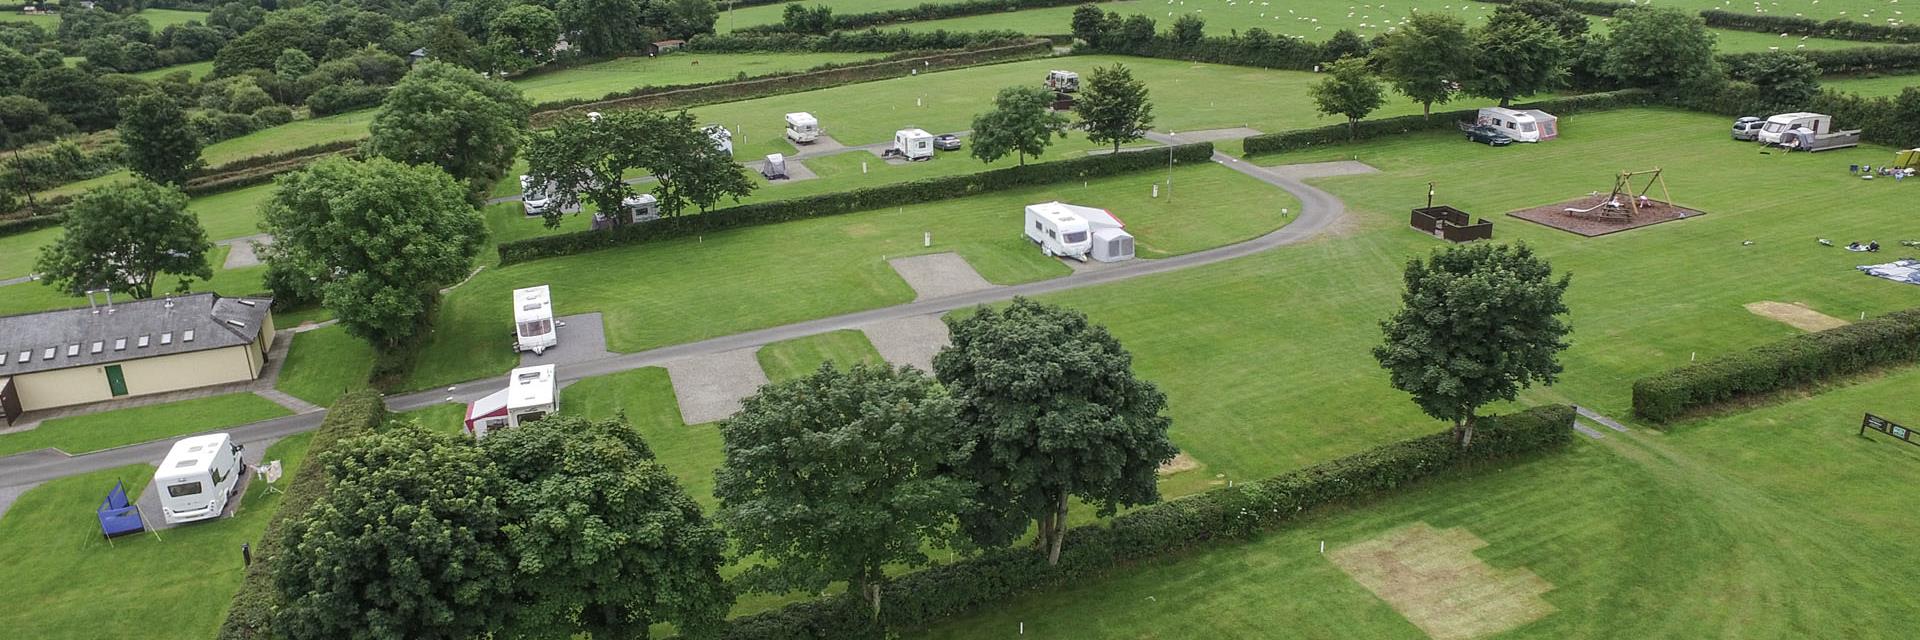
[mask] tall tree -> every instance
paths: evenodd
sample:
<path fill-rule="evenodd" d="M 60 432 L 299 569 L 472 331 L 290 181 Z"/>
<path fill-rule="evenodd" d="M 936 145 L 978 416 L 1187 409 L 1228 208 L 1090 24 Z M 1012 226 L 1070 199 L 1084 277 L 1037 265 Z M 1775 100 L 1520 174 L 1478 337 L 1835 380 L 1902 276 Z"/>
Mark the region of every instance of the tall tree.
<path fill-rule="evenodd" d="M 1148 100 L 1148 92 L 1144 84 L 1132 76 L 1130 70 L 1116 62 L 1112 67 L 1096 67 L 1090 74 L 1087 84 L 1076 103 L 1075 108 L 1089 140 L 1096 143 L 1112 143 L 1114 152 L 1118 153 L 1122 144 L 1143 138 L 1145 132 L 1153 123 L 1152 105 Z"/>
<path fill-rule="evenodd" d="M 1433 104 L 1449 102 L 1458 87 L 1473 70 L 1473 52 L 1464 21 L 1450 13 L 1430 12 L 1416 12 L 1403 27 L 1383 35 L 1371 55 L 1378 64 L 1381 76 L 1391 84 L 1395 90 L 1423 106 L 1423 115 L 1430 115 Z"/>
<path fill-rule="evenodd" d="M 1494 7 L 1494 15 L 1515 14 L 1527 16 L 1547 24 L 1568 41 L 1579 41 L 1587 34 L 1589 26 L 1588 18 L 1573 8 L 1564 0 L 1515 0 L 1510 3 Z"/>
<path fill-rule="evenodd" d="M 715 495 L 721 500 L 720 520 L 737 540 L 740 555 L 755 555 L 768 561 L 750 568 L 742 578 L 753 588 L 779 594 L 799 590 L 816 592 L 836 581 L 844 581 L 868 603 L 877 618 L 881 605 L 881 589 L 889 566 L 917 567 L 928 563 L 927 545 L 944 545 L 956 513 L 965 510 L 974 487 L 965 479 L 938 474 L 940 468 L 958 465 L 966 459 L 968 442 L 955 421 L 957 405 L 938 385 L 918 370 L 862 365 L 843 371 L 829 363 L 805 378 L 766 386 L 743 403 L 742 411 L 721 426 L 725 461 L 716 475 Z"/>
<path fill-rule="evenodd" d="M 1081 4 L 1075 8 L 1071 20 L 1071 31 L 1075 38 L 1093 46 L 1098 46 L 1104 38 L 1107 25 L 1105 13 L 1101 8 L 1093 4 Z"/>
<path fill-rule="evenodd" d="M 665 18 L 660 28 L 669 36 L 682 39 L 690 38 L 694 36 L 714 33 L 718 12 L 712 0 L 661 0 L 664 4 Z"/>
<path fill-rule="evenodd" d="M 112 90 L 95 77 L 79 69 L 63 66 L 39 70 L 28 75 L 21 88 L 21 93 L 44 103 L 56 115 L 60 116 L 86 132 L 111 128 L 117 122 L 116 96 Z"/>
<path fill-rule="evenodd" d="M 1474 71 L 1467 80 L 1466 90 L 1474 95 L 1498 100 L 1501 107 L 1508 107 L 1514 98 L 1553 90 L 1565 85 L 1573 54 L 1570 44 L 1550 25 L 1521 13 L 1497 13 L 1483 27 L 1474 30 L 1471 41 Z"/>
<path fill-rule="evenodd" d="M 515 569 L 513 605 L 496 637 L 564 638 L 584 633 L 596 638 L 645 638 L 652 623 L 672 623 L 684 637 L 711 637 L 721 628 L 735 597 L 718 572 L 726 549 L 725 536 L 704 519 L 700 506 L 689 496 L 625 419 L 597 420 L 561 415 L 488 434 L 481 444 L 503 481 L 502 505 L 512 525 L 503 527 Z"/>
<path fill-rule="evenodd" d="M 510 167 L 526 128 L 530 106 L 516 86 L 451 64 L 424 60 L 399 81 L 387 95 L 370 124 L 371 133 L 362 149 L 369 155 L 378 155 L 404 163 L 437 165 L 478 194 Z"/>
<path fill-rule="evenodd" d="M 178 189 L 138 179 L 131 183 L 88 190 L 67 207 L 61 238 L 42 248 L 36 267 L 46 283 L 73 294 L 100 287 L 143 299 L 153 296 L 156 279 L 162 274 L 178 276 L 183 291 L 191 278 L 212 278 L 206 254 L 212 247 L 196 216 L 187 210 L 188 197 Z"/>
<path fill-rule="evenodd" d="M 742 168 L 714 145 L 691 114 L 683 111 L 671 115 L 644 110 L 610 112 L 596 118 L 568 117 L 531 136 L 525 155 L 529 165 L 529 178 L 535 185 L 545 185 L 560 206 L 549 207 L 545 221 L 550 228 L 558 225 L 563 211 L 582 203 L 582 197 L 602 211 L 620 211 L 623 202 L 637 193 L 624 177 L 637 169 L 657 177 L 653 191 L 663 216 L 680 215 L 690 203 L 704 212 L 725 197 L 739 198 L 757 186 L 746 178 Z M 616 224 L 625 224 L 627 216 L 608 216 Z"/>
<path fill-rule="evenodd" d="M 127 166 L 132 172 L 155 182 L 184 186 L 190 173 L 201 164 L 202 141 L 194 132 L 185 114 L 170 96 L 159 92 L 148 92 L 121 99 L 119 109 L 123 116 L 118 125 L 118 138 L 126 147 Z"/>
<path fill-rule="evenodd" d="M 1427 415 L 1452 423 L 1460 447 L 1470 447 L 1477 408 L 1491 401 L 1516 399 L 1518 391 L 1535 383 L 1552 384 L 1562 369 L 1556 356 L 1569 345 L 1563 340 L 1571 328 L 1559 317 L 1568 311 L 1562 299 L 1571 277 L 1552 278 L 1551 266 L 1525 245 L 1476 244 L 1450 247 L 1425 259 L 1410 259 L 1404 274 L 1403 309 L 1381 324 L 1385 340 L 1372 353 L 1388 373 L 1393 387 L 1408 392 Z"/>
<path fill-rule="evenodd" d="M 804 34 L 824 35 L 833 31 L 834 19 L 831 7 L 824 5 L 816 5 L 810 8 L 797 2 L 786 5 L 783 15 L 783 24 L 787 30 Z"/>
<path fill-rule="evenodd" d="M 1368 70 L 1364 61 L 1357 58 L 1344 58 L 1327 66 L 1328 77 L 1309 88 L 1320 114 L 1345 116 L 1348 120 L 1350 136 L 1357 134 L 1357 122 L 1376 109 L 1383 103 L 1383 93 L 1380 83 Z"/>
<path fill-rule="evenodd" d="M 426 165 L 404 165 L 381 157 L 359 162 L 334 157 L 279 178 L 277 192 L 265 207 L 266 227 L 276 240 L 266 251 L 270 282 L 276 294 L 291 299 L 316 299 L 333 312 L 348 332 L 383 348 L 395 348 L 415 336 L 437 300 L 438 290 L 465 277 L 487 234 L 480 215 L 466 199 L 466 190 L 438 168 Z"/>
<path fill-rule="evenodd" d="M 325 466 L 328 488 L 314 505 L 285 529 L 281 555 L 273 562 L 273 583 L 283 599 L 274 616 L 275 635 L 292 640 L 352 638 L 427 638 L 454 639 L 483 637 L 502 625 L 510 608 L 512 559 L 505 539 L 508 520 L 502 502 L 509 489 L 480 448 L 453 435 L 404 424 L 376 433 L 346 440 L 314 462 Z"/>
<path fill-rule="evenodd" d="M 633 0 L 558 0 L 554 7 L 563 32 L 569 34 L 568 41 L 586 55 L 605 56 L 638 50 L 648 43 L 651 30 L 644 24 L 642 4 Z"/>
<path fill-rule="evenodd" d="M 1348 29 L 1339 29 L 1326 42 L 1322 43 L 1320 60 L 1329 63 L 1348 57 L 1363 58 L 1369 54 L 1371 48 L 1368 42 L 1356 33 Z"/>
<path fill-rule="evenodd" d="M 559 21 L 550 9 L 536 4 L 517 4 L 501 12 L 489 25 L 490 35 L 489 44 L 504 67 L 513 70 L 523 69 L 551 61 L 560 35 Z"/>
<path fill-rule="evenodd" d="M 1756 87 L 1759 98 L 1774 108 L 1785 111 L 1806 109 L 1819 93 L 1821 72 L 1817 64 L 1805 55 L 1796 51 L 1769 51 L 1761 53 L 1743 69 L 1741 79 L 1751 83 Z"/>
<path fill-rule="evenodd" d="M 1069 497 L 1095 504 L 1099 515 L 1111 515 L 1120 507 L 1158 502 L 1156 470 L 1178 452 L 1166 436 L 1171 421 L 1163 415 L 1167 399 L 1152 383 L 1134 377 L 1130 354 L 1104 329 L 1077 312 L 1018 298 L 1004 310 L 981 307 L 971 318 L 949 322 L 953 342 L 933 360 L 937 377 L 960 403 L 959 422 L 975 442 L 968 458 L 951 472 L 976 483 L 979 508 L 961 517 L 962 530 L 978 545 L 1006 546 L 1026 531 L 1029 520 L 1038 524 L 1037 544 L 1052 565 L 1058 561 L 1064 542 Z"/>
<path fill-rule="evenodd" d="M 1608 35 L 1600 68 L 1601 72 L 1631 86 L 1648 87 L 1678 87 L 1715 73 L 1716 67 L 1714 56 L 1715 36 L 1707 29 L 1702 17 L 1676 8 L 1638 6 L 1621 9 L 1613 16 L 1614 26 Z"/>
<path fill-rule="evenodd" d="M 1052 110 L 1053 93 L 1040 87 L 1023 85 L 1002 89 L 995 98 L 993 111 L 974 116 L 971 155 L 989 164 L 1011 153 L 1017 153 L 1022 166 L 1027 156 L 1039 157 L 1056 137 L 1065 138 L 1070 123 L 1067 117 Z"/>

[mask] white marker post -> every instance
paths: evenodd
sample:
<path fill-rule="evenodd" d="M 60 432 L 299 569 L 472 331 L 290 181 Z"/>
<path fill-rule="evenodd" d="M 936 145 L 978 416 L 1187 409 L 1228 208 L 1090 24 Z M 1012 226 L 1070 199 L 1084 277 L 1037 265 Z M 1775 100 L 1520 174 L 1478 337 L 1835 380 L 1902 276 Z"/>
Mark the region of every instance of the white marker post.
<path fill-rule="evenodd" d="M 866 161 L 862 161 L 862 173 L 867 175 L 868 171 L 868 165 Z"/>
<path fill-rule="evenodd" d="M 931 232 L 924 232 L 923 243 L 923 247 L 931 247 Z"/>
<path fill-rule="evenodd" d="M 1324 554 L 1325 550 L 1325 544 L 1324 540 L 1320 542 L 1320 553 Z"/>

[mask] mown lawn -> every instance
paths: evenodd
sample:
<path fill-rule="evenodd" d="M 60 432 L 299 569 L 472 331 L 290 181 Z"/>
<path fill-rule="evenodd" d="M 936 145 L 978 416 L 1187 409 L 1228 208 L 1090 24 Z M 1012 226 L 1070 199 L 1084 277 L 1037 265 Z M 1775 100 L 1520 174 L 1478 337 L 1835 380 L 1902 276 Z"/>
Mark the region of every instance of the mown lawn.
<path fill-rule="evenodd" d="M 230 296 L 255 295 L 268 291 L 262 280 L 266 269 L 264 265 L 228 270 L 222 268 L 231 246 L 216 246 L 207 252 L 208 261 L 213 267 L 213 277 L 207 281 L 193 280 L 190 289 L 195 292 L 210 291 Z M 33 282 L 0 287 L 0 315 L 7 315 L 81 306 L 88 303 L 84 296 L 70 296 L 44 282 Z M 155 290 L 157 296 L 174 291 L 179 280 L 172 276 L 162 276 L 157 281 Z"/>
<path fill-rule="evenodd" d="M 603 311 L 611 350 L 635 351 L 909 301 L 914 294 L 886 263 L 887 258 L 939 252 L 958 252 L 991 282 L 1009 284 L 1067 275 L 1068 267 L 1040 255 L 1016 230 L 1025 204 L 1057 199 L 1111 210 L 1128 222 L 1138 238 L 1137 251 L 1143 258 L 1182 253 L 1259 236 L 1284 224 L 1279 210 L 1298 206 L 1291 197 L 1256 180 L 1211 163 L 1174 170 L 1177 199 L 1151 197 L 1152 184 L 1167 177 L 1155 171 L 894 208 L 722 232 L 707 236 L 648 244 L 487 269 L 447 297 L 408 387 L 425 388 L 506 371 L 515 361 L 505 342 L 509 307 L 503 301 L 511 289 L 550 283 L 560 315 Z M 933 247 L 922 247 L 926 232 L 932 233 Z"/>
<path fill-rule="evenodd" d="M 883 365 L 887 364 L 864 334 L 857 330 L 842 330 L 765 345 L 755 354 L 769 381 L 780 382 L 800 378 L 815 372 L 824 364 L 830 362 L 843 369 L 855 365 Z"/>
<path fill-rule="evenodd" d="M 27 275 L 33 272 L 42 246 L 52 243 L 62 236 L 63 231 L 58 226 L 19 234 L 0 236 L 0 279 L 8 279 Z M 13 291 L 7 288 L 8 294 Z M 28 286 L 22 284 L 13 286 Z"/>
<path fill-rule="evenodd" d="M 373 350 L 366 342 L 348 334 L 344 328 L 337 325 L 296 334 L 275 388 L 318 406 L 328 406 L 347 392 L 368 387 L 369 374 L 374 358 Z"/>
<path fill-rule="evenodd" d="M 126 445 L 209 431 L 289 415 L 290 411 L 270 401 L 250 393 L 243 392 L 48 420 L 36 428 L 22 432 L 0 435 L 0 457 L 43 448 L 53 448 L 75 455 Z"/>
<path fill-rule="evenodd" d="M 1920 87 L 1920 75 L 1893 75 L 1891 76 L 1835 78 L 1821 80 L 1822 87 L 1839 91 L 1855 93 L 1865 96 L 1897 96 L 1906 88 Z"/>
<path fill-rule="evenodd" d="M 213 637 L 242 578 L 241 543 L 256 543 L 269 517 L 278 507 L 283 494 L 268 494 L 263 482 L 251 485 L 235 517 L 193 524 L 155 534 L 132 534 L 107 542 L 101 538 L 95 510 L 116 481 L 124 482 L 133 496 L 150 482 L 153 466 L 139 464 L 51 481 L 25 493 L 0 519 L 0 598 L 0 623 L 10 637 L 48 639 L 134 638 L 196 640 Z M 263 459 L 283 461 L 288 478 L 301 466 L 311 435 L 302 434 L 284 439 L 268 448 Z"/>
<path fill-rule="evenodd" d="M 660 87 L 711 82 L 729 79 L 738 75 L 755 76 L 802 70 L 830 63 L 848 63 L 878 57 L 879 54 L 843 53 L 731 54 L 677 52 L 658 57 L 638 56 L 622 58 L 528 76 L 514 81 L 528 100 L 537 103 L 570 99 L 595 99 L 645 86 Z"/>
<path fill-rule="evenodd" d="M 278 190 L 272 183 L 213 193 L 190 200 L 189 210 L 195 213 L 210 240 L 216 241 L 249 236 L 261 233 L 260 225 L 263 219 L 261 208 Z"/>

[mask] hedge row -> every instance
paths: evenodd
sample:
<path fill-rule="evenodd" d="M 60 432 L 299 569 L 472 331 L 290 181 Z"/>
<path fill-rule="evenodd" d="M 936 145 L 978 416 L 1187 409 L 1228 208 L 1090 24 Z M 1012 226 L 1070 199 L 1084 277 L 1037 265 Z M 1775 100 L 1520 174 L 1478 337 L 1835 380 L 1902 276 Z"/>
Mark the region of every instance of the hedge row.
<path fill-rule="evenodd" d="M 1889 45 L 1874 47 L 1862 47 L 1828 50 L 1802 50 L 1798 52 L 1817 64 L 1823 75 L 1877 73 L 1920 69 L 1920 45 Z M 1764 53 L 1763 52 L 1724 54 L 1717 57 L 1734 77 L 1751 77 L 1752 67 Z"/>
<path fill-rule="evenodd" d="M 884 586 L 881 628 L 875 628 L 856 597 L 844 594 L 731 620 L 726 638 L 763 640 L 842 639 L 880 637 L 883 630 L 922 629 L 938 621 L 1037 590 L 1087 580 L 1134 562 L 1220 540 L 1237 540 L 1286 525 L 1311 508 L 1374 497 L 1473 463 L 1509 460 L 1562 447 L 1570 438 L 1574 412 L 1570 406 L 1554 405 L 1481 420 L 1471 449 L 1461 450 L 1447 432 L 1401 441 L 1261 481 L 1220 488 L 1132 511 L 1104 523 L 1071 529 L 1058 565 L 1048 567 L 1042 555 L 1026 547 L 990 550 L 977 557 L 904 575 Z"/>
<path fill-rule="evenodd" d="M 1689 412 L 1728 401 L 1810 384 L 1883 366 L 1920 361 L 1920 307 L 1837 328 L 1798 336 L 1635 380 L 1632 392 L 1634 415 L 1658 423 L 1666 423 Z"/>
<path fill-rule="evenodd" d="M 1254 67 L 1299 70 L 1310 70 L 1333 56 L 1321 44 L 1285 37 L 1240 35 L 1236 37 L 1206 37 L 1195 43 L 1185 43 L 1163 33 L 1141 42 L 1105 43 L 1097 49 L 1105 53 Z"/>
<path fill-rule="evenodd" d="M 40 215 L 10 220 L 0 221 L 0 237 L 26 233 L 60 225 L 64 218 L 60 211 L 44 213 Z M 43 202 L 41 206 L 47 206 Z"/>
<path fill-rule="evenodd" d="M 308 146 L 252 156 L 215 166 L 204 168 L 194 174 L 194 178 L 211 177 L 282 163 L 291 160 L 330 154 L 356 147 L 363 139 L 356 138 L 316 144 Z"/>
<path fill-rule="evenodd" d="M 1920 43 L 1920 26 L 1910 25 L 1895 26 L 1838 19 L 1820 21 L 1802 17 L 1753 14 L 1710 9 L 1699 12 L 1708 27 L 1751 32 L 1794 35 L 1858 41 L 1905 43 Z M 1611 16 L 1618 10 L 1641 5 L 1625 2 L 1614 2 L 1603 0 L 1562 0 L 1568 6 L 1581 13 L 1602 16 Z M 1481 3 L 1506 4 L 1511 0 L 1474 0 Z"/>
<path fill-rule="evenodd" d="M 882 62 L 924 57 L 930 52 L 910 51 L 892 54 L 878 59 L 836 63 L 831 62 L 804 69 L 778 72 L 748 77 L 743 71 L 737 77 L 716 81 L 675 85 L 646 85 L 626 90 L 610 92 L 597 98 L 573 98 L 547 101 L 533 104 L 532 112 L 538 112 L 559 109 L 586 103 L 604 101 L 746 81 L 767 79 L 867 65 Z M 537 68 L 542 76 L 551 71 L 561 71 L 594 63 L 603 62 L 612 58 L 584 59 L 586 63 L 561 66 L 550 64 Z M 535 74 L 529 74 L 516 77 L 516 81 L 525 80 Z M 694 55 L 692 51 L 681 55 Z"/>
<path fill-rule="evenodd" d="M 248 640 L 272 638 L 271 619 L 279 600 L 271 582 L 271 563 L 280 551 L 281 530 L 290 521 L 303 516 L 326 492 L 326 475 L 319 458 L 342 440 L 370 431 L 387 420 L 387 410 L 379 394 L 368 389 L 343 395 L 329 409 L 324 421 L 314 433 L 303 462 L 288 483 L 279 508 L 270 518 L 253 552 L 254 562 L 246 568 L 242 583 L 218 632 L 219 640 Z"/>
<path fill-rule="evenodd" d="M 808 35 L 792 33 L 757 34 L 716 34 L 696 36 L 689 41 L 686 50 L 722 53 L 786 52 L 829 52 L 850 53 L 916 51 L 972 48 L 997 45 L 1031 39 L 1028 35 L 1011 30 L 918 32 L 902 29 L 888 31 L 870 29 L 865 31 L 837 31 L 827 35 Z"/>
<path fill-rule="evenodd" d="M 870 12 L 835 15 L 832 20 L 832 28 L 851 30 L 896 23 L 923 21 L 991 14 L 1022 10 L 1072 6 L 1088 3 L 1090 0 L 966 0 L 958 2 L 936 3 L 930 2 L 911 7 Z M 734 33 L 781 33 L 790 31 L 781 22 L 739 28 Z"/>
<path fill-rule="evenodd" d="M 1346 124 L 1252 136 L 1243 140 L 1246 156 L 1286 152 L 1320 145 L 1344 143 L 1418 131 L 1453 129 L 1458 121 L 1474 119 L 1477 114 L 1475 108 L 1433 113 L 1430 118 L 1416 115 L 1361 121 L 1351 135 Z M 1610 92 L 1596 93 L 1515 105 L 1514 108 L 1543 110 L 1559 115 L 1616 109 L 1650 104 L 1656 101 L 1652 93 L 1642 89 L 1626 89 Z"/>
<path fill-rule="evenodd" d="M 702 214 L 666 218 L 599 231 L 583 231 L 502 243 L 497 248 L 501 266 L 539 259 L 589 252 L 614 247 L 673 239 L 724 230 L 919 203 L 1142 170 L 1165 168 L 1169 155 L 1156 151 L 1098 155 L 986 171 L 967 175 L 932 178 L 798 198 L 736 206 Z M 1182 163 L 1205 162 L 1211 158 L 1213 145 L 1205 142 L 1172 147 L 1173 160 Z"/>

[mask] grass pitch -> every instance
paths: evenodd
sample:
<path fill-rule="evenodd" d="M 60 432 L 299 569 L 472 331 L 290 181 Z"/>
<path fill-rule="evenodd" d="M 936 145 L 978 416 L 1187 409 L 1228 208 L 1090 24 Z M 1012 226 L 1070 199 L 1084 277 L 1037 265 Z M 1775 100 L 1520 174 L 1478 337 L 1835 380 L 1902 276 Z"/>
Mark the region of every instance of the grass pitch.
<path fill-rule="evenodd" d="M 0 435 L 0 456 L 49 447 L 75 455 L 121 446 L 212 430 L 290 415 L 290 411 L 270 401 L 250 393 L 243 392 L 48 420 L 32 430 Z"/>

